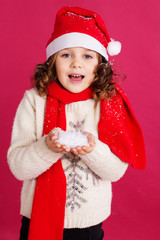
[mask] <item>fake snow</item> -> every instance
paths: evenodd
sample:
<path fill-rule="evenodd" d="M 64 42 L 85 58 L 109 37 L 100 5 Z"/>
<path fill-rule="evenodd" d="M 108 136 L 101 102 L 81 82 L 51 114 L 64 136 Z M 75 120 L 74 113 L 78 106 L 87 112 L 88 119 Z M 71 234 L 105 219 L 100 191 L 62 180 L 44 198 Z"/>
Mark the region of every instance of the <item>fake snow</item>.
<path fill-rule="evenodd" d="M 79 131 L 75 132 L 69 131 L 64 131 L 59 128 L 58 127 L 59 131 L 59 135 L 57 140 L 55 141 L 58 142 L 67 146 L 71 148 L 74 148 L 78 146 L 89 146 L 87 137 L 81 132 Z"/>

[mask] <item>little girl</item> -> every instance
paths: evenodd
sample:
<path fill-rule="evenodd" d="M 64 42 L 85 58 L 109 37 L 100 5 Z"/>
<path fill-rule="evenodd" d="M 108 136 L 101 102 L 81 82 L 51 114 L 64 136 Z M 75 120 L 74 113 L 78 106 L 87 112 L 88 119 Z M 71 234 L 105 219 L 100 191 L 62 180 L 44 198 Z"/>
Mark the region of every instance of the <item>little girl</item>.
<path fill-rule="evenodd" d="M 145 153 L 142 133 L 124 93 L 113 80 L 113 73 L 111 65 L 108 61 L 108 54 L 115 55 L 120 52 L 121 44 L 110 39 L 103 21 L 95 12 L 75 7 L 63 7 L 57 14 L 53 33 L 47 45 L 47 61 L 43 64 L 39 64 L 36 68 L 34 76 L 35 82 L 35 88 L 25 92 L 24 96 L 18 108 L 14 122 L 11 143 L 8 153 L 8 161 L 10 169 L 16 178 L 23 181 L 23 186 L 21 194 L 21 203 L 22 225 L 19 239 L 40 240 L 93 239 L 98 240 L 103 239 L 102 223 L 110 214 L 112 193 L 111 188 L 111 182 L 119 180 L 124 175 L 129 163 L 134 167 L 143 169 L 145 165 Z M 82 132 L 88 140 L 88 145 L 72 147 L 59 141 L 60 128 L 65 131 Z"/>

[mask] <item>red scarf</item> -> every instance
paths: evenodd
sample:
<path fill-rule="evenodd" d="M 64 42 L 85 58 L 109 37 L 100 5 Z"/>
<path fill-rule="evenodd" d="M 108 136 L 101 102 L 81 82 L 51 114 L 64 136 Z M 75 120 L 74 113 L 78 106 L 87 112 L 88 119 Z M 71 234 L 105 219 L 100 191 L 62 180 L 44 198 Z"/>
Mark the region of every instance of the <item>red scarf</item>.
<path fill-rule="evenodd" d="M 143 136 L 139 125 L 137 122 L 126 97 L 122 90 L 117 85 L 116 87 L 117 94 L 109 101 L 105 100 L 101 100 L 100 120 L 98 125 L 99 133 L 99 139 L 110 147 L 111 151 L 115 153 L 120 159 L 131 164 L 134 167 L 142 169 L 145 167 L 145 152 Z M 37 180 L 34 197 L 29 232 L 29 240 L 63 240 L 64 217 L 65 213 L 66 191 L 66 180 L 60 158 L 52 167 L 38 177 Z M 53 81 L 48 88 L 48 92 L 43 136 L 47 134 L 55 127 L 59 127 L 66 131 L 66 126 L 65 105 L 73 102 L 82 101 L 92 98 L 93 94 L 92 88 L 89 88 L 80 93 L 71 93 L 64 89 L 57 83 Z"/>

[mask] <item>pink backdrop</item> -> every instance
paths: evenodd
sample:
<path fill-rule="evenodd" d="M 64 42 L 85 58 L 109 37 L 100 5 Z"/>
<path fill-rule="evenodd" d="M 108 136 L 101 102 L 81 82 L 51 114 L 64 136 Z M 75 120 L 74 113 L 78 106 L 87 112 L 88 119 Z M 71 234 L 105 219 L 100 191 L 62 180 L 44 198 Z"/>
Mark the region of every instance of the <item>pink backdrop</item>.
<path fill-rule="evenodd" d="M 1 214 L 0 221 L 0 239 L 5 240 L 17 240 L 19 235 L 20 221 L 19 211 L 21 182 L 15 179 L 8 168 L 6 157 L 6 153 L 9 146 L 13 121 L 16 109 L 22 97 L 25 90 L 30 88 L 30 78 L 37 63 L 42 63 L 45 59 L 45 46 L 52 31 L 55 14 L 62 6 L 66 5 L 82 7 L 97 11 L 103 18 L 107 26 L 110 36 L 122 42 L 122 52 L 117 60 L 121 63 L 121 69 L 126 73 L 127 77 L 123 85 L 124 90 L 125 90 L 144 133 L 147 156 L 147 167 L 145 171 L 134 169 L 130 167 L 124 177 L 118 182 L 113 184 L 113 192 L 112 215 L 104 222 L 103 227 L 105 231 L 105 240 L 141 240 L 160 239 L 159 224 L 160 209 L 159 172 L 160 164 L 159 159 L 160 151 L 159 142 L 160 113 L 159 111 L 160 107 L 159 94 L 160 90 L 159 49 L 159 10 L 160 5 L 158 0 L 111 0 L 113 1 L 99 0 L 95 1 L 91 0 L 85 1 L 77 0 L 75 5 L 75 0 L 61 0 L 57 1 L 49 0 L 44 1 L 40 0 L 30 0 L 26 1 L 22 0 L 1 0 L 1 10 L 0 19 L 1 27 L 0 47 L 1 57 L 1 87 L 0 91 L 1 107 L 1 119 L 0 123 L 1 129 L 1 134 L 0 155 L 1 159 L 0 201 Z"/>

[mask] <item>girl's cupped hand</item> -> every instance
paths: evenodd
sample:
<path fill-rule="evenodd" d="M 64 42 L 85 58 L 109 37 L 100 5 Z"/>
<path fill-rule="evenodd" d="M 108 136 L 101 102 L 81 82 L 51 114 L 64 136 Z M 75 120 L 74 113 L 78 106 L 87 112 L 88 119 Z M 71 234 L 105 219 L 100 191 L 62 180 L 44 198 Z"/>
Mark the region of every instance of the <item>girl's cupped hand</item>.
<path fill-rule="evenodd" d="M 95 139 L 94 135 L 88 132 L 83 132 L 84 136 L 85 134 L 86 136 L 87 137 L 89 146 L 78 146 L 75 148 L 71 148 L 71 149 L 70 151 L 77 155 L 79 154 L 84 155 L 88 154 L 88 153 L 92 152 L 95 146 Z"/>
<path fill-rule="evenodd" d="M 59 131 L 57 128 L 54 128 L 46 137 L 46 144 L 48 148 L 54 152 L 59 153 L 65 154 L 66 153 L 70 151 L 70 148 L 65 145 L 63 145 L 60 143 L 55 141 L 58 139 Z"/>

